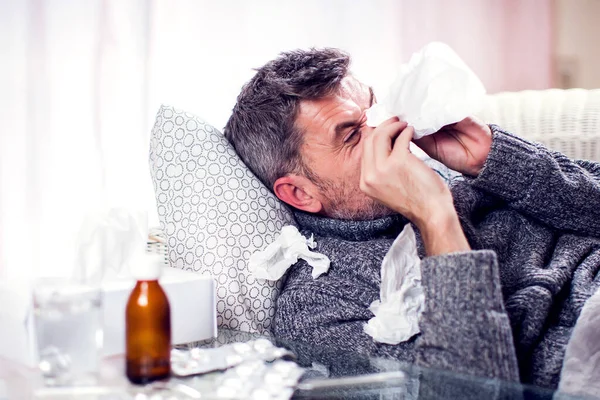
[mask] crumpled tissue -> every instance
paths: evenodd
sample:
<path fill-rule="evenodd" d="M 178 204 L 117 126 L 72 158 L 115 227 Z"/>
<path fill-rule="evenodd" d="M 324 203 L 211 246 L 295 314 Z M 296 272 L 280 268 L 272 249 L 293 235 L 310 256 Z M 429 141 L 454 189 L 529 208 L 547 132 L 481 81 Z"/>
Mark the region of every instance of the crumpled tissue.
<path fill-rule="evenodd" d="M 405 121 L 415 129 L 413 138 L 418 139 L 436 132 L 446 125 L 458 122 L 477 112 L 481 109 L 486 91 L 482 83 L 475 74 L 448 45 L 438 42 L 432 42 L 413 55 L 409 61 L 401 66 L 397 77 L 389 89 L 387 96 L 381 101 L 367 110 L 367 125 L 375 127 L 391 117 L 396 116 Z"/>
<path fill-rule="evenodd" d="M 276 281 L 281 278 L 290 267 L 297 262 L 299 258 L 304 259 L 309 265 L 313 267 L 312 274 L 313 279 L 317 278 L 328 271 L 330 266 L 330 261 L 328 257 L 324 255 L 310 250 L 315 248 L 316 244 L 312 236 L 308 239 L 303 236 L 295 226 L 288 225 L 283 227 L 278 238 L 267 246 L 264 250 L 253 253 L 249 260 L 249 270 L 255 278 Z"/>
<path fill-rule="evenodd" d="M 420 259 L 417 252 L 415 233 L 411 225 L 407 223 L 404 229 L 394 242 L 383 260 L 381 268 L 381 276 L 380 299 L 375 301 L 370 305 L 369 309 L 374 315 L 364 327 L 364 331 L 376 341 L 388 344 L 397 344 L 409 339 L 420 331 L 418 322 L 424 306 L 425 297 L 421 282 Z"/>

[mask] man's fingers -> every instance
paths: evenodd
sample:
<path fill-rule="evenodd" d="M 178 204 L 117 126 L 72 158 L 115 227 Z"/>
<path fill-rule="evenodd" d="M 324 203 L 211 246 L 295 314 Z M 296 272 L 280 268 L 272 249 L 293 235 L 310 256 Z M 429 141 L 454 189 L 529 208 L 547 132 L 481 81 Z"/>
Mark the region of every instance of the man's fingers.
<path fill-rule="evenodd" d="M 381 127 L 392 124 L 401 120 L 397 117 L 395 116 L 386 120 L 376 127 Z"/>
<path fill-rule="evenodd" d="M 409 147 L 409 145 L 413 137 L 414 133 L 414 129 L 411 125 L 402 130 L 400 134 L 396 139 L 392 152 L 392 156 L 400 156 L 401 152 L 406 151 Z"/>
<path fill-rule="evenodd" d="M 373 132 L 371 140 L 372 140 L 372 147 L 373 157 L 382 160 L 386 159 L 392 151 L 392 141 L 398 136 L 402 130 L 406 128 L 407 123 L 402 121 L 397 121 L 378 127 L 378 129 Z"/>
<path fill-rule="evenodd" d="M 391 151 L 391 138 L 396 136 L 405 124 L 404 122 L 400 122 L 396 116 L 385 121 L 376 128 L 372 130 L 369 134 L 366 134 L 363 140 L 363 151 L 362 162 L 363 166 L 369 165 L 373 165 L 380 160 L 382 156 L 384 161 Z"/>
<path fill-rule="evenodd" d="M 414 140 L 414 143 L 426 153 L 431 157 L 435 159 L 438 159 L 436 143 L 436 139 L 435 137 L 437 133 L 435 134 L 429 135 L 417 140 Z"/>

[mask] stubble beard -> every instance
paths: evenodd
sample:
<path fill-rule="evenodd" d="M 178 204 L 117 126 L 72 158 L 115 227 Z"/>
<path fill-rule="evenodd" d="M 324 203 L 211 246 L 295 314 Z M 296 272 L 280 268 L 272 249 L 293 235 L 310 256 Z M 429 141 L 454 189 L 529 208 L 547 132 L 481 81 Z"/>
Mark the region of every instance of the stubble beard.
<path fill-rule="evenodd" d="M 318 178 L 315 183 L 323 192 L 325 196 L 329 201 L 325 208 L 327 216 L 334 219 L 351 220 L 372 220 L 395 214 L 396 212 L 384 205 L 366 195 L 358 187 L 358 183 L 356 186 L 350 185 L 337 185 L 330 181 L 326 181 Z"/>

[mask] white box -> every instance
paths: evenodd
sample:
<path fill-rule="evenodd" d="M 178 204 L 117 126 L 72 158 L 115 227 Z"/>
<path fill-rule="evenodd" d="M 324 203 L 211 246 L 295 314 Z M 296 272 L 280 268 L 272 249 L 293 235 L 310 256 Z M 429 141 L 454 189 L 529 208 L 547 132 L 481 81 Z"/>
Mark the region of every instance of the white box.
<path fill-rule="evenodd" d="M 37 357 L 33 319 L 33 313 L 31 301 L 30 288 L 25 285 L 12 284 L 8 282 L 0 282 L 0 356 L 29 366 L 35 366 Z"/>
<path fill-rule="evenodd" d="M 181 344 L 213 338 L 217 333 L 216 320 L 215 283 L 214 278 L 168 267 L 164 267 L 160 282 L 168 297 L 171 311 L 172 344 Z M 0 357 L 29 366 L 35 366 L 37 362 L 34 322 L 32 306 L 28 299 L 24 300 L 23 292 L 4 284 L 0 288 L 0 303 L 3 308 L 0 312 Z M 125 309 L 128 298 L 135 284 L 134 280 L 122 280 L 103 283 L 103 343 L 103 355 L 107 356 L 124 353 L 125 347 Z M 5 307 L 11 307 L 13 311 L 7 312 Z"/>

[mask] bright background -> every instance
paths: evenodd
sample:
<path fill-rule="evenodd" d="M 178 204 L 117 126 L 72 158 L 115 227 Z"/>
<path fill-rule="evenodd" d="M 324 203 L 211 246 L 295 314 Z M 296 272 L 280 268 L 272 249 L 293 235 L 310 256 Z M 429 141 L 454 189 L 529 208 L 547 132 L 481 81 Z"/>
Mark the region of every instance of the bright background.
<path fill-rule="evenodd" d="M 341 47 L 353 56 L 353 72 L 364 81 L 381 90 L 393 79 L 397 66 L 427 42 L 440 39 L 453 47 L 481 78 L 489 92 L 556 87 L 600 87 L 600 47 L 595 44 L 600 32 L 596 18 L 600 13 L 600 0 L 267 0 L 261 1 L 135 0 L 0 0 L 0 278 L 12 280 L 48 273 L 64 274 L 71 269 L 76 236 L 84 215 L 91 209 L 118 206 L 149 210 L 151 224 L 157 225 L 147 159 L 149 134 L 157 107 L 163 102 L 193 112 L 220 128 L 224 125 L 242 84 L 252 76 L 252 70 L 284 50 L 317 46 Z"/>

